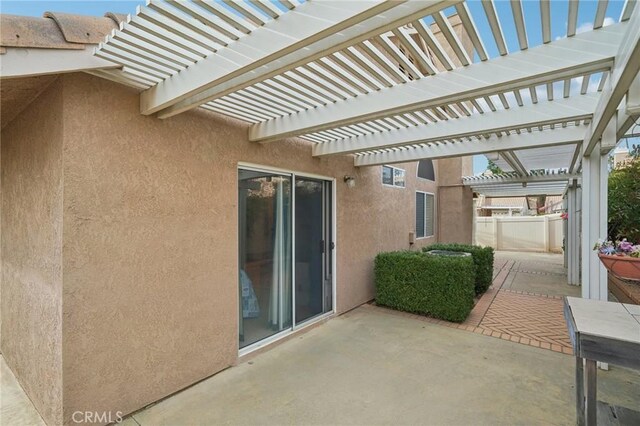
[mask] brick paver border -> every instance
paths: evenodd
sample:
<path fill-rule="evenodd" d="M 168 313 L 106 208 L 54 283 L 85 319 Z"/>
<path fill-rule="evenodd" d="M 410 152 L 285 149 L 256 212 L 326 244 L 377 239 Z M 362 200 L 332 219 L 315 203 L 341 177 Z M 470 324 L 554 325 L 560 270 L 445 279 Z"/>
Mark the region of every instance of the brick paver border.
<path fill-rule="evenodd" d="M 555 352 L 569 355 L 573 354 L 572 349 L 558 344 L 554 344 L 533 339 L 490 330 L 480 326 L 481 323 L 499 291 L 553 299 L 563 299 L 561 296 L 539 294 L 501 288 L 516 262 L 512 260 L 503 264 L 496 275 L 490 288 L 483 294 L 474 307 L 466 321 L 462 323 L 455 323 L 425 316 L 396 310 L 373 304 L 365 305 L 370 308 L 386 312 L 390 314 L 413 319 L 437 325 L 449 327 L 503 340 L 548 350 Z"/>
<path fill-rule="evenodd" d="M 511 260 L 505 263 L 494 278 L 492 284 L 486 292 L 481 297 L 474 307 L 466 321 L 463 324 L 467 326 L 472 326 L 476 327 L 479 326 L 490 306 L 506 280 L 515 262 Z"/>

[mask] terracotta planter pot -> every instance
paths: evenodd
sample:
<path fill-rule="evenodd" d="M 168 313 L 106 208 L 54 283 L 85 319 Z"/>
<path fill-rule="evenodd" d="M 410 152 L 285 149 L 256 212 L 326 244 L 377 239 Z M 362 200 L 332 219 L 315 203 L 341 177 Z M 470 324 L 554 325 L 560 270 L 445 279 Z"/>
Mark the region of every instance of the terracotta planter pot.
<path fill-rule="evenodd" d="M 600 260 L 608 271 L 619 278 L 636 281 L 640 281 L 640 258 L 636 258 L 628 256 L 598 254 Z"/>

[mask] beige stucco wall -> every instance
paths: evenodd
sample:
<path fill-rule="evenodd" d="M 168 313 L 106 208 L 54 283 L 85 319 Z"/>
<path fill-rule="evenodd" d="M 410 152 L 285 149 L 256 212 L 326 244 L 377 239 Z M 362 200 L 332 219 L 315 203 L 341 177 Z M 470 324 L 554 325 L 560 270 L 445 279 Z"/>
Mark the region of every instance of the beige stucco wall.
<path fill-rule="evenodd" d="M 472 175 L 472 157 L 457 157 L 439 160 L 440 170 L 438 177 L 439 188 L 438 199 L 438 233 L 440 242 L 453 242 L 469 244 L 472 242 L 473 224 L 473 194 L 470 188 L 462 185 L 462 176 Z"/>
<path fill-rule="evenodd" d="M 6 361 L 44 419 L 51 424 L 60 424 L 62 417 L 61 391 L 62 387 L 62 200 L 63 184 L 62 161 L 63 128 L 62 117 L 63 95 L 62 84 L 59 80 L 51 86 L 24 111 L 2 130 L 1 152 L 2 221 L 1 248 L 2 252 L 1 311 L 2 319 L 1 348 Z"/>
<path fill-rule="evenodd" d="M 352 157 L 312 158 L 310 145 L 295 139 L 260 146 L 246 141 L 247 125 L 200 110 L 164 120 L 139 115 L 137 93 L 115 84 L 88 75 L 64 75 L 64 246 L 63 257 L 64 279 L 64 415 L 67 422 L 75 410 L 131 412 L 237 362 L 237 164 L 241 161 L 337 178 L 337 311 L 343 312 L 373 298 L 373 258 L 379 251 L 409 249 L 409 234 L 415 227 L 415 189 L 438 193 L 435 183 L 416 179 L 416 164 L 397 165 L 407 170 L 407 189 L 398 189 L 381 185 L 381 167 L 354 169 Z M 345 175 L 356 176 L 356 187 L 349 190 L 342 180 Z M 436 239 L 418 240 L 415 249 Z"/>

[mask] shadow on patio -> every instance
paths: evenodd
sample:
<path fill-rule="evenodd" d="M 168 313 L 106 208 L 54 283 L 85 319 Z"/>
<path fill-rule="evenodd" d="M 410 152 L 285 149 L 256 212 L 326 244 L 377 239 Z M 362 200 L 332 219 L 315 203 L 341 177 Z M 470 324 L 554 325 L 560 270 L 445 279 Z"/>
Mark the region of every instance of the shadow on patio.
<path fill-rule="evenodd" d="M 140 425 L 177 424 L 549 424 L 575 424 L 573 357 L 395 315 L 366 304 L 305 334 L 207 380 L 134 415 Z M 600 399 L 618 405 L 636 408 L 640 403 L 640 374 L 614 367 L 609 371 L 599 373 Z"/>

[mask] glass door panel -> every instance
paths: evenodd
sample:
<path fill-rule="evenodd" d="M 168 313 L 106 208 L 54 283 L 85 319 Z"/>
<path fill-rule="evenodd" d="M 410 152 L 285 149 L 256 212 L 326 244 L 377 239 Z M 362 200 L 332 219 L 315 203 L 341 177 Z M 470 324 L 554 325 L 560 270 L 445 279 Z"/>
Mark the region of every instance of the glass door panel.
<path fill-rule="evenodd" d="M 240 349 L 291 327 L 292 323 L 292 282 L 291 177 L 274 173 L 248 170 L 239 170 L 239 249 Z"/>
<path fill-rule="evenodd" d="M 327 220 L 326 203 L 327 183 L 323 181 L 297 176 L 295 180 L 295 311 L 295 323 L 299 323 L 328 311 L 326 304 L 326 283 L 327 277 L 326 268 L 330 261 L 326 259 L 330 252 L 330 238 L 326 238 L 329 227 Z"/>

